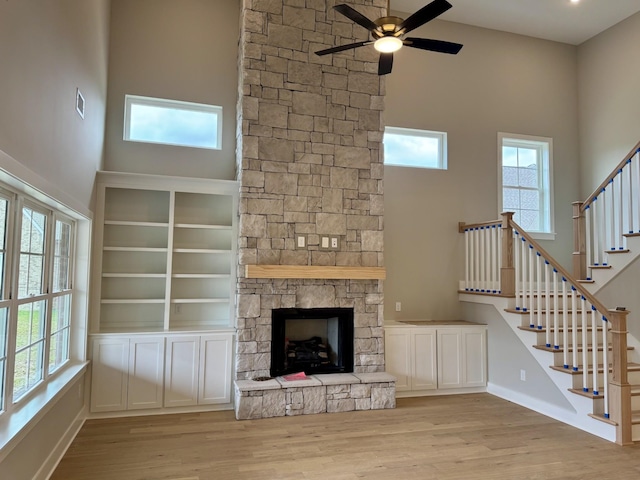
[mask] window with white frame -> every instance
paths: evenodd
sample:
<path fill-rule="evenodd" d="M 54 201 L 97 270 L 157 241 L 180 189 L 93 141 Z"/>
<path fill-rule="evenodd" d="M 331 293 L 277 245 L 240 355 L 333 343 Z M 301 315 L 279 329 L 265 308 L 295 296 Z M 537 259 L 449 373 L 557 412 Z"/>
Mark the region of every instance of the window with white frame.
<path fill-rule="evenodd" d="M 222 107 L 218 106 L 172 100 L 131 95 L 125 95 L 124 141 L 129 141 L 173 145 L 221 150 L 222 120 Z"/>
<path fill-rule="evenodd" d="M 20 402 L 70 359 L 70 343 L 73 254 L 75 230 L 75 221 L 25 196 L 2 189 L 0 195 L 0 412 L 5 412 Z"/>
<path fill-rule="evenodd" d="M 552 165 L 552 138 L 500 133 L 498 136 L 500 201 L 499 212 L 508 211 L 514 212 L 514 221 L 527 231 L 542 239 L 553 239 L 553 226 Z"/>
<path fill-rule="evenodd" d="M 386 127 L 384 134 L 384 165 L 438 169 L 447 169 L 447 132 L 441 132 L 393 127 Z"/>

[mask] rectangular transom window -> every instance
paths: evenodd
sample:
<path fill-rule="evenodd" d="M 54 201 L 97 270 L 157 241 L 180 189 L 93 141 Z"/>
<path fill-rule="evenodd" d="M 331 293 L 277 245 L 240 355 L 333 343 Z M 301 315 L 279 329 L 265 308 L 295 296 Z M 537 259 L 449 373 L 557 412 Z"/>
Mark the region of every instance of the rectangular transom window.
<path fill-rule="evenodd" d="M 392 127 L 386 127 L 384 135 L 384 164 L 396 166 L 438 169 L 447 169 L 447 132 L 441 132 Z"/>
<path fill-rule="evenodd" d="M 499 182 L 501 190 L 499 212 L 508 211 L 514 212 L 514 220 L 525 230 L 534 234 L 541 239 L 552 239 L 553 230 L 552 180 L 551 176 L 552 154 L 552 138 L 499 133 L 498 138 L 499 163 L 500 169 Z"/>
<path fill-rule="evenodd" d="M 130 141 L 172 145 L 221 150 L 222 118 L 222 107 L 210 105 L 155 98 L 130 95 L 125 95 L 124 141 Z"/>

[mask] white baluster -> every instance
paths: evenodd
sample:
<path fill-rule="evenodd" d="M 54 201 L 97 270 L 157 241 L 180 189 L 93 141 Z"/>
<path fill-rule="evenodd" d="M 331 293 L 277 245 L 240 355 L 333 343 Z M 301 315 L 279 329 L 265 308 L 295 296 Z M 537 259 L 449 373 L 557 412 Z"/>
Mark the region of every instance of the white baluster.
<path fill-rule="evenodd" d="M 631 159 L 631 165 L 632 201 L 633 220 L 631 229 L 633 233 L 640 232 L 640 153 L 638 153 Z"/>
<path fill-rule="evenodd" d="M 560 316 L 559 307 L 559 300 L 558 277 L 558 272 L 554 267 L 553 272 L 553 281 L 554 303 L 553 315 L 554 341 L 554 349 L 559 350 L 559 320 Z"/>
<path fill-rule="evenodd" d="M 593 235 L 593 251 L 594 259 L 593 265 L 600 265 L 601 263 L 600 249 L 601 227 L 600 229 L 601 222 L 599 221 L 600 207 L 601 202 L 598 202 L 598 197 L 595 197 L 591 205 L 592 213 L 593 225 L 592 229 Z"/>
<path fill-rule="evenodd" d="M 474 240 L 473 244 L 474 248 L 474 289 L 476 292 L 480 290 L 479 281 L 479 238 L 478 240 L 479 234 L 479 229 L 476 227 L 474 230 Z"/>
<path fill-rule="evenodd" d="M 502 258 L 502 236 L 503 234 L 502 229 L 500 224 L 497 229 L 497 253 L 498 251 L 497 258 L 497 280 L 496 289 L 499 294 L 501 291 L 501 268 L 502 262 L 501 264 Z"/>
<path fill-rule="evenodd" d="M 486 262 L 485 239 L 485 228 L 480 226 L 479 235 L 479 241 L 480 263 L 480 291 L 485 293 L 486 289 Z"/>
<path fill-rule="evenodd" d="M 626 207 L 626 222 L 623 230 L 623 234 L 633 233 L 633 213 L 635 206 L 633 203 L 633 188 L 631 167 L 632 167 L 630 158 L 625 165 L 624 169 L 624 185 L 626 185 L 624 192 L 625 194 L 624 203 Z M 625 248 L 626 246 L 626 236 L 625 239 Z"/>
<path fill-rule="evenodd" d="M 609 375 L 608 346 L 608 322 L 603 316 L 603 366 L 604 374 L 603 379 L 604 401 L 604 414 L 605 418 L 609 418 L 608 392 L 608 388 L 610 373 Z"/>
<path fill-rule="evenodd" d="M 585 246 L 586 264 L 587 270 L 586 272 L 588 280 L 592 277 L 591 272 L 591 267 L 593 260 L 593 253 L 591 247 L 592 226 L 591 225 L 592 221 L 591 220 L 593 210 L 591 206 L 587 206 L 585 210 Z"/>
<path fill-rule="evenodd" d="M 573 371 L 578 372 L 578 343 L 577 336 L 578 324 L 577 317 L 578 313 L 577 308 L 577 292 L 576 288 L 572 284 L 571 289 L 571 300 L 572 304 L 571 319 L 571 333 L 572 331 L 571 339 L 573 351 L 572 353 Z"/>
<path fill-rule="evenodd" d="M 522 287 L 521 282 L 522 268 L 522 264 L 520 242 L 520 238 L 517 232 L 514 231 L 514 252 L 515 284 L 516 306 L 516 310 L 521 311 L 523 306 L 520 294 Z"/>
<path fill-rule="evenodd" d="M 500 288 L 499 283 L 499 266 L 500 262 L 499 247 L 499 233 L 500 229 L 495 225 L 494 225 L 491 232 L 492 236 L 492 254 L 493 258 L 492 267 L 493 268 L 492 273 L 493 284 L 492 285 L 492 293 L 497 293 Z"/>
<path fill-rule="evenodd" d="M 598 313 L 592 305 L 591 315 L 592 313 L 592 353 L 593 375 L 593 395 L 599 395 L 598 378 L 598 351 L 597 347 L 598 343 L 598 329 L 600 322 L 598 317 Z"/>
<path fill-rule="evenodd" d="M 563 331 L 563 365 L 565 369 L 569 369 L 568 350 L 568 330 L 569 326 L 568 317 L 567 285 L 567 280 L 563 276 L 562 281 L 562 299 L 563 323 L 562 327 Z"/>
<path fill-rule="evenodd" d="M 586 298 L 583 296 L 581 296 L 581 311 L 582 343 L 582 351 L 583 383 L 583 391 L 587 393 L 589 389 L 588 382 L 588 330 L 587 311 L 587 307 Z"/>
<path fill-rule="evenodd" d="M 464 235 L 465 241 L 465 291 L 469 291 L 470 287 L 470 267 L 471 255 L 469 249 L 469 229 L 465 229 Z"/>
<path fill-rule="evenodd" d="M 551 302 L 550 295 L 550 285 L 551 281 L 550 276 L 550 266 L 549 262 L 545 260 L 545 304 L 546 326 L 546 332 L 545 341 L 546 347 L 551 347 L 551 324 L 552 326 L 550 303 Z"/>
<path fill-rule="evenodd" d="M 542 257 L 538 251 L 536 254 L 536 276 L 537 286 L 536 290 L 537 298 L 536 296 L 537 318 L 537 326 L 538 330 L 542 330 L 543 326 L 542 315 L 543 315 L 542 300 Z"/>
<path fill-rule="evenodd" d="M 613 237 L 612 250 L 622 250 L 622 232 L 623 214 L 622 210 L 623 206 L 622 193 L 622 170 L 620 169 L 611 184 L 613 188 L 612 193 L 612 209 L 614 217 L 613 220 Z"/>
<path fill-rule="evenodd" d="M 530 327 L 533 328 L 535 327 L 534 316 L 534 259 L 534 250 L 532 245 L 529 245 L 528 265 L 529 279 L 529 285 L 528 289 L 529 301 L 528 303 L 529 307 L 529 317 Z"/>

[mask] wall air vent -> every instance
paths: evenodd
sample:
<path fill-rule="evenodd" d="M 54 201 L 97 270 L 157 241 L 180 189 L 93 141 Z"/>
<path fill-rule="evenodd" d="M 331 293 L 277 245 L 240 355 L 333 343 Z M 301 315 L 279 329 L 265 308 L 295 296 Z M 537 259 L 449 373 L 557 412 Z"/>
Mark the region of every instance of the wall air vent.
<path fill-rule="evenodd" d="M 85 106 L 85 101 L 84 97 L 78 88 L 76 91 L 76 110 L 79 115 L 83 120 L 84 118 Z"/>

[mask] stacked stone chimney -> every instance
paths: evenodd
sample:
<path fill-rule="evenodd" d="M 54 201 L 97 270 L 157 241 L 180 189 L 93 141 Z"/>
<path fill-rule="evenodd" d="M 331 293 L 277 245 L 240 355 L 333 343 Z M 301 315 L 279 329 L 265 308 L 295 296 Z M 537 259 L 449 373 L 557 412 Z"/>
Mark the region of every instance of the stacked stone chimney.
<path fill-rule="evenodd" d="M 382 151 L 384 92 L 384 78 L 377 75 L 378 53 L 370 46 L 343 53 L 319 57 L 313 52 L 329 47 L 368 39 L 368 31 L 333 10 L 334 0 L 243 0 L 241 10 L 238 117 L 238 178 L 241 183 L 238 256 L 236 378 L 240 380 L 269 375 L 271 344 L 271 310 L 275 308 L 353 307 L 355 320 L 355 373 L 384 371 L 383 315 L 382 280 L 337 280 L 245 279 L 245 264 L 383 267 L 383 174 Z M 370 19 L 385 15 L 386 0 L 352 0 L 349 4 Z M 321 236 L 339 237 L 338 250 L 320 249 Z M 307 242 L 306 248 L 296 248 L 296 235 L 305 235 Z"/>

